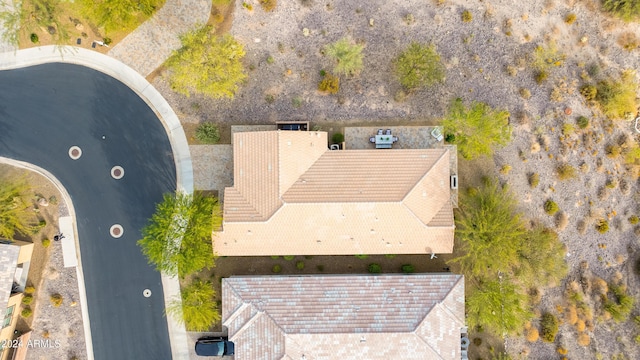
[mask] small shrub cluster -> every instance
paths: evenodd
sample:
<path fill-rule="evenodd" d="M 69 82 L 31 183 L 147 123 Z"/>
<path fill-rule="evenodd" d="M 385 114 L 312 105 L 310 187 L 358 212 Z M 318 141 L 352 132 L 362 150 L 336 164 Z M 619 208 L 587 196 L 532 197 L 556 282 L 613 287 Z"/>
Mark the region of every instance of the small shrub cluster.
<path fill-rule="evenodd" d="M 532 327 L 527 330 L 526 329 L 525 336 L 527 341 L 533 343 L 538 341 L 539 339 L 539 332 L 537 328 L 533 327 Z"/>
<path fill-rule="evenodd" d="M 220 135 L 219 130 L 217 125 L 210 122 L 204 122 L 197 127 L 195 135 L 197 139 L 201 142 L 205 144 L 217 144 L 220 139 Z"/>
<path fill-rule="evenodd" d="M 580 129 L 586 129 L 589 125 L 589 120 L 588 118 L 584 116 L 580 116 L 577 120 L 577 124 Z"/>
<path fill-rule="evenodd" d="M 21 312 L 21 316 L 24 318 L 29 318 L 33 313 L 32 309 L 28 307 L 25 307 Z"/>
<path fill-rule="evenodd" d="M 557 318 L 553 314 L 549 313 L 545 313 L 542 317 L 541 322 L 541 327 L 542 339 L 547 342 L 554 342 L 559 329 L 559 322 Z"/>
<path fill-rule="evenodd" d="M 604 304 L 604 308 L 616 322 L 621 322 L 626 321 L 633 308 L 635 301 L 635 299 L 627 293 L 626 288 L 618 285 L 610 284 L 609 289 L 611 292 L 611 296 L 608 296 Z"/>
<path fill-rule="evenodd" d="M 26 305 L 28 305 L 32 303 L 33 301 L 33 296 L 31 295 L 25 295 L 22 299 L 22 303 Z"/>
<path fill-rule="evenodd" d="M 60 307 L 62 304 L 63 303 L 63 299 L 62 295 L 55 293 L 57 294 L 53 294 L 50 296 L 50 300 L 51 304 L 55 307 Z"/>
<path fill-rule="evenodd" d="M 473 14 L 468 10 L 464 10 L 462 13 L 461 17 L 463 22 L 471 22 L 473 19 Z"/>
<path fill-rule="evenodd" d="M 584 85 L 580 88 L 580 92 L 583 97 L 587 100 L 593 100 L 596 98 L 597 94 L 597 89 L 595 86 L 586 84 L 588 85 Z"/>
<path fill-rule="evenodd" d="M 597 85 L 597 90 L 596 99 L 605 115 L 612 119 L 621 119 L 627 116 L 627 114 L 635 113 L 637 107 L 636 98 L 636 92 L 638 84 L 632 71 L 627 70 L 622 73 L 619 79 L 609 79 L 601 81 Z"/>
<path fill-rule="evenodd" d="M 540 178 L 538 173 L 530 173 L 528 176 L 528 182 L 531 188 L 536 188 L 539 184 Z"/>
<path fill-rule="evenodd" d="M 283 270 L 282 269 L 281 265 L 277 264 L 275 264 L 274 266 L 273 264 L 272 271 L 274 273 L 279 273 Z"/>
<path fill-rule="evenodd" d="M 556 169 L 558 174 L 558 178 L 561 180 L 567 180 L 575 178 L 577 175 L 576 169 L 570 165 L 565 163 L 564 164 L 560 164 Z"/>
<path fill-rule="evenodd" d="M 44 248 L 48 248 L 50 246 L 51 242 L 51 240 L 47 238 L 44 238 L 41 242 L 41 243 Z"/>
<path fill-rule="evenodd" d="M 382 269 L 380 265 L 376 263 L 370 263 L 368 267 L 368 272 L 372 274 L 377 274 L 382 273 Z"/>
<path fill-rule="evenodd" d="M 568 224 L 568 216 L 565 212 L 561 212 L 556 215 L 555 222 L 556 228 L 561 231 L 565 229 Z"/>
<path fill-rule="evenodd" d="M 549 215 L 554 215 L 557 211 L 558 213 L 559 208 L 557 204 L 558 203 L 556 203 L 550 199 L 544 203 L 544 209 L 545 213 Z"/>
<path fill-rule="evenodd" d="M 618 44 L 624 49 L 628 51 L 632 51 L 637 49 L 640 45 L 640 39 L 632 32 L 625 32 L 618 37 Z"/>
<path fill-rule="evenodd" d="M 344 135 L 341 133 L 334 133 L 332 137 L 332 143 L 336 144 L 340 144 L 340 143 L 344 142 Z"/>
<path fill-rule="evenodd" d="M 303 270 L 305 267 L 305 265 L 303 261 L 300 261 L 296 262 L 296 268 L 299 270 Z"/>
<path fill-rule="evenodd" d="M 33 295 L 35 292 L 35 287 L 31 286 L 26 286 L 24 290 L 24 294 L 31 295 Z"/>
<path fill-rule="evenodd" d="M 596 224 L 596 230 L 600 233 L 604 234 L 604 233 L 608 232 L 609 228 L 609 224 L 607 220 L 605 219 L 600 219 Z"/>
<path fill-rule="evenodd" d="M 326 92 L 330 94 L 335 94 L 339 91 L 340 85 L 340 80 L 338 77 L 331 74 L 326 74 L 322 79 L 318 85 L 318 89 L 321 91 Z"/>
<path fill-rule="evenodd" d="M 576 21 L 577 17 L 575 13 L 568 13 L 564 20 L 565 22 L 566 23 L 570 25 L 574 23 Z"/>
<path fill-rule="evenodd" d="M 294 260 L 295 258 L 295 256 L 289 255 L 285 256 L 283 256 L 284 259 L 288 261 Z"/>
<path fill-rule="evenodd" d="M 633 215 L 628 218 L 629 223 L 633 225 L 637 224 L 640 220 L 637 215 Z"/>
<path fill-rule="evenodd" d="M 414 266 L 410 264 L 405 264 L 401 266 L 401 268 L 402 272 L 407 274 L 409 273 L 413 273 L 415 270 Z"/>
<path fill-rule="evenodd" d="M 260 4 L 264 11 L 269 12 L 273 11 L 275 9 L 277 4 L 277 0 L 260 0 Z"/>

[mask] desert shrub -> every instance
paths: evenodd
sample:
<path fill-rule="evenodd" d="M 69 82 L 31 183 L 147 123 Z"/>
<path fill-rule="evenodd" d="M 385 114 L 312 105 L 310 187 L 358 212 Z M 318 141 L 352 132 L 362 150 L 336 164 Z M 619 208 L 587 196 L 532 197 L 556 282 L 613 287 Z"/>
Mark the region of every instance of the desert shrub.
<path fill-rule="evenodd" d="M 296 262 L 296 268 L 299 270 L 303 270 L 305 266 L 304 262 L 303 261 L 300 261 Z"/>
<path fill-rule="evenodd" d="M 544 204 L 544 211 L 549 215 L 554 215 L 559 209 L 558 204 L 553 201 L 549 199 Z"/>
<path fill-rule="evenodd" d="M 561 231 L 565 229 L 568 224 L 568 216 L 565 212 L 561 212 L 556 215 L 555 222 L 556 228 Z"/>
<path fill-rule="evenodd" d="M 353 75 L 358 73 L 363 68 L 363 56 L 362 51 L 365 46 L 357 44 L 347 38 L 343 38 L 334 43 L 326 46 L 324 50 L 327 55 L 333 59 L 336 63 L 334 70 L 337 74 Z"/>
<path fill-rule="evenodd" d="M 274 266 L 273 264 L 272 271 L 274 273 L 279 273 L 283 270 L 282 269 L 281 265 L 277 264 L 275 264 Z"/>
<path fill-rule="evenodd" d="M 395 72 L 401 85 L 409 91 L 443 82 L 445 78 L 445 68 L 434 44 L 426 45 L 415 43 L 411 43 L 409 47 L 398 56 L 394 61 Z"/>
<path fill-rule="evenodd" d="M 54 294 L 50 295 L 50 300 L 51 304 L 55 307 L 58 307 L 62 305 L 63 301 L 63 299 L 62 295 L 55 293 L 57 294 Z"/>
<path fill-rule="evenodd" d="M 289 255 L 285 256 L 283 256 L 284 259 L 288 261 L 294 260 L 295 258 L 295 256 Z"/>
<path fill-rule="evenodd" d="M 31 286 L 26 286 L 24 290 L 24 294 L 31 295 L 35 293 L 35 287 Z"/>
<path fill-rule="evenodd" d="M 520 88 L 519 91 L 520 96 L 524 99 L 526 100 L 531 98 L 531 93 L 529 89 L 525 88 Z"/>
<path fill-rule="evenodd" d="M 217 125 L 210 122 L 204 122 L 199 125 L 196 129 L 195 135 L 198 140 L 203 143 L 208 144 L 216 144 L 220 140 L 220 136 L 219 129 Z"/>
<path fill-rule="evenodd" d="M 636 97 L 636 92 L 638 84 L 632 71 L 628 70 L 622 72 L 619 79 L 609 79 L 598 82 L 596 99 L 605 115 L 612 119 L 620 119 L 625 117 L 632 112 L 634 115 L 637 108 Z"/>
<path fill-rule="evenodd" d="M 608 158 L 615 158 L 619 156 L 621 154 L 622 150 L 622 149 L 619 145 L 615 144 L 610 144 L 605 147 L 605 152 Z"/>
<path fill-rule="evenodd" d="M 326 74 L 323 78 L 318 85 L 318 89 L 321 91 L 326 92 L 330 94 L 335 94 L 339 91 L 340 85 L 340 80 L 338 77 L 331 74 Z"/>
<path fill-rule="evenodd" d="M 637 215 L 633 215 L 628 218 L 629 223 L 634 225 L 638 223 L 640 220 Z"/>
<path fill-rule="evenodd" d="M 415 270 L 414 266 L 411 264 L 405 264 L 401 266 L 401 269 L 403 273 L 413 273 Z"/>
<path fill-rule="evenodd" d="M 33 313 L 32 309 L 28 307 L 25 307 L 21 312 L 21 316 L 24 318 L 29 318 Z"/>
<path fill-rule="evenodd" d="M 640 0 L 603 0 L 602 5 L 604 10 L 611 13 L 616 16 L 626 21 L 632 21 L 638 19 L 640 16 Z"/>
<path fill-rule="evenodd" d="M 502 175 L 508 175 L 512 168 L 510 165 L 506 164 L 502 166 L 499 171 Z"/>
<path fill-rule="evenodd" d="M 41 243 L 44 248 L 46 248 L 50 246 L 51 242 L 51 240 L 47 238 L 43 238 L 45 239 L 42 239 Z"/>
<path fill-rule="evenodd" d="M 260 4 L 264 11 L 269 12 L 273 11 L 275 9 L 277 4 L 277 0 L 260 0 Z"/>
<path fill-rule="evenodd" d="M 576 307 L 573 305 L 570 306 L 569 305 L 565 311 L 565 320 L 568 324 L 572 325 L 576 324 L 577 320 L 578 320 L 578 316 Z"/>
<path fill-rule="evenodd" d="M 461 18 L 463 22 L 471 22 L 473 19 L 473 14 L 468 10 L 464 10 L 461 15 Z"/>
<path fill-rule="evenodd" d="M 545 313 L 542 317 L 541 322 L 541 331 L 542 339 L 547 342 L 554 342 L 559 329 L 559 322 L 557 318 L 553 314 L 549 313 Z"/>
<path fill-rule="evenodd" d="M 577 120 L 577 124 L 580 129 L 586 129 L 589 125 L 589 120 L 588 118 L 584 116 L 580 116 Z"/>
<path fill-rule="evenodd" d="M 632 32 L 625 32 L 618 37 L 618 44 L 624 49 L 628 51 L 632 51 L 636 49 L 640 46 L 640 39 Z"/>
<path fill-rule="evenodd" d="M 599 219 L 595 226 L 596 230 L 600 233 L 606 233 L 609 229 L 609 225 L 608 221 L 604 219 Z"/>
<path fill-rule="evenodd" d="M 608 296 L 604 304 L 604 308 L 616 322 L 622 322 L 627 320 L 635 303 L 635 299 L 627 293 L 625 287 L 612 284 L 609 284 L 609 289 L 611 292 L 611 296 Z"/>
<path fill-rule="evenodd" d="M 525 336 L 527 341 L 530 342 L 537 342 L 539 339 L 539 332 L 537 328 L 533 327 L 532 327 L 527 330 L 526 329 Z"/>
<path fill-rule="evenodd" d="M 455 135 L 455 140 L 453 143 L 457 145 L 458 150 L 464 159 L 473 159 L 481 155 L 492 155 L 494 146 L 505 146 L 511 139 L 511 127 L 509 123 L 510 112 L 500 109 L 494 109 L 482 102 L 474 102 L 468 107 L 463 104 L 462 99 L 456 98 L 449 107 L 448 113 L 441 123 L 444 128 L 444 133 L 450 133 Z"/>
<path fill-rule="evenodd" d="M 559 346 L 557 349 L 558 354 L 563 355 L 567 355 L 568 353 L 568 349 L 562 346 Z"/>
<path fill-rule="evenodd" d="M 371 263 L 373 264 L 369 264 L 368 268 L 368 272 L 372 274 L 377 274 L 382 272 L 382 269 L 380 265 L 376 263 Z"/>
<path fill-rule="evenodd" d="M 580 92 L 583 97 L 587 100 L 592 100 L 596 99 L 597 93 L 598 92 L 597 88 L 593 85 L 590 85 L 586 84 L 588 85 L 584 85 L 580 88 Z"/>
<path fill-rule="evenodd" d="M 575 13 L 568 13 L 564 20 L 565 22 L 566 23 L 570 25 L 574 23 L 577 18 L 577 17 Z"/>
<path fill-rule="evenodd" d="M 39 38 L 37 34 L 35 33 L 31 33 L 30 36 L 30 41 L 33 43 L 37 43 L 39 42 Z"/>
<path fill-rule="evenodd" d="M 560 53 L 557 46 L 555 42 L 551 41 L 546 45 L 539 45 L 535 48 L 533 56 L 533 61 L 532 66 L 540 72 L 545 72 L 554 67 L 561 66 L 566 58 L 564 54 Z"/>
<path fill-rule="evenodd" d="M 534 188 L 538 186 L 539 184 L 540 178 L 538 173 L 529 173 L 527 179 L 528 177 L 528 182 L 531 188 Z"/>
<path fill-rule="evenodd" d="M 544 70 L 540 70 L 536 72 L 534 78 L 537 84 L 541 84 L 547 79 L 549 75 L 548 71 Z"/>
<path fill-rule="evenodd" d="M 567 180 L 575 178 L 577 176 L 577 172 L 575 168 L 568 164 L 564 163 L 565 164 L 560 164 L 556 169 L 558 176 L 559 180 Z"/>
<path fill-rule="evenodd" d="M 22 299 L 22 303 L 26 305 L 28 305 L 32 303 L 33 301 L 33 296 L 29 295 L 25 295 Z"/>
<path fill-rule="evenodd" d="M 575 132 L 575 128 L 573 124 L 569 123 L 565 123 L 562 127 L 562 134 L 565 135 L 569 135 Z"/>
<path fill-rule="evenodd" d="M 576 331 L 581 332 L 583 332 L 586 328 L 586 323 L 582 319 L 578 319 L 575 325 L 575 327 Z"/>
<path fill-rule="evenodd" d="M 332 137 L 332 143 L 337 144 L 342 143 L 344 140 L 344 135 L 341 133 L 334 133 Z"/>

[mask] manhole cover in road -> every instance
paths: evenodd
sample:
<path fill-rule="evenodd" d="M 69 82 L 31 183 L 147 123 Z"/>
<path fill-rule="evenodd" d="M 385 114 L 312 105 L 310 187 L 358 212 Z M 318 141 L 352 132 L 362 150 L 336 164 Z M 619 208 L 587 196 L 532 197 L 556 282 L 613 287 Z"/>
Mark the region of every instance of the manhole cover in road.
<path fill-rule="evenodd" d="M 76 160 L 80 158 L 82 154 L 82 151 L 80 147 L 76 146 L 71 146 L 68 153 L 71 159 Z"/>
<path fill-rule="evenodd" d="M 120 238 L 123 234 L 124 231 L 122 226 L 118 224 L 114 224 L 110 229 L 110 235 L 114 238 Z"/>
<path fill-rule="evenodd" d="M 111 176 L 115 179 L 121 179 L 124 175 L 124 169 L 120 166 L 114 166 L 111 170 Z"/>
<path fill-rule="evenodd" d="M 151 290 L 147 289 L 144 289 L 143 292 L 143 296 L 147 298 L 149 298 L 150 297 L 152 293 Z"/>

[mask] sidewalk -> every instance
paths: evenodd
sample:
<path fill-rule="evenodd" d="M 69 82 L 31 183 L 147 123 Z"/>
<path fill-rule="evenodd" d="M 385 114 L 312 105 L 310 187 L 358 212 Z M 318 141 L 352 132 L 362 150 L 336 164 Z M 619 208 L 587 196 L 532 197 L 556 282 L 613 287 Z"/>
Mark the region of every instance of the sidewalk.
<path fill-rule="evenodd" d="M 161 66 L 174 50 L 180 47 L 179 35 L 193 29 L 199 24 L 205 24 L 209 18 L 212 4 L 210 0 L 166 0 L 165 5 L 153 15 L 153 17 L 141 25 L 110 50 L 107 54 L 112 57 L 124 63 L 145 77 Z"/>

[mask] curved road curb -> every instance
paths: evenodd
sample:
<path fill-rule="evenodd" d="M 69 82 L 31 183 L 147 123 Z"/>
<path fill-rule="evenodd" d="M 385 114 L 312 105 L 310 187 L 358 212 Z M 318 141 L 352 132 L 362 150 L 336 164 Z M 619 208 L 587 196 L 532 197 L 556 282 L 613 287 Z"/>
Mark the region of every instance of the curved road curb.
<path fill-rule="evenodd" d="M 9 52 L 0 53 L 0 70 L 8 70 L 54 62 L 76 64 L 94 69 L 112 77 L 126 85 L 138 94 L 156 114 L 161 121 L 168 135 L 176 165 L 177 189 L 189 193 L 193 193 L 193 170 L 187 141 L 184 131 L 176 114 L 158 91 L 143 77 L 125 64 L 108 56 L 92 51 L 80 48 L 64 46 L 45 46 Z M 188 359 L 188 341 L 185 327 L 177 323 L 171 316 L 166 316 L 173 359 Z M 178 277 L 169 277 L 162 274 L 162 282 L 165 302 L 165 306 L 172 300 L 180 300 L 180 290 Z M 75 223 L 75 215 L 72 211 L 73 207 L 67 193 L 58 180 L 45 170 L 23 162 L 11 161 L 12 164 L 38 172 L 51 180 L 64 195 Z M 88 357 L 93 359 L 89 321 L 87 310 L 83 308 Z M 84 280 L 80 263 L 78 272 L 82 297 L 86 297 L 84 290 Z"/>

